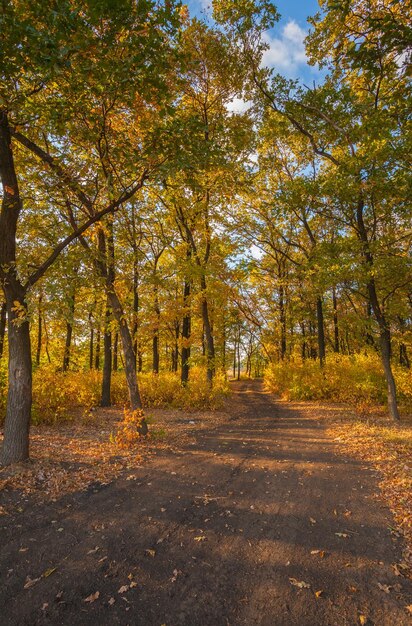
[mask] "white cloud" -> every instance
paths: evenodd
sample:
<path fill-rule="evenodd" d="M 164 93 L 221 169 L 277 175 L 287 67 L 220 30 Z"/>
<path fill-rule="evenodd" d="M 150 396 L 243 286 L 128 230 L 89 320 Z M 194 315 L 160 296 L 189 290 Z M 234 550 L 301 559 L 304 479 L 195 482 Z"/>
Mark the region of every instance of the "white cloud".
<path fill-rule="evenodd" d="M 307 63 L 304 42 L 307 32 L 297 24 L 294 20 L 290 20 L 282 29 L 280 37 L 272 37 L 269 32 L 264 34 L 264 41 L 270 46 L 264 53 L 262 61 L 262 65 L 272 67 L 276 70 L 290 77 L 296 77 L 299 66 Z"/>
<path fill-rule="evenodd" d="M 242 98 L 233 98 L 231 101 L 226 104 L 226 107 L 227 111 L 234 113 L 243 113 L 247 111 L 252 105 L 252 102 L 243 100 Z"/>

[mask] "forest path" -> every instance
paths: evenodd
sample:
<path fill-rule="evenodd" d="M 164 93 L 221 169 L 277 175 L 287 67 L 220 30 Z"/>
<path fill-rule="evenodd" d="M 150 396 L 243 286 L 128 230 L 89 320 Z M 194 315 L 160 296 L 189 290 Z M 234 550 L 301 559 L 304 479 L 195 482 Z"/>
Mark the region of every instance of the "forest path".
<path fill-rule="evenodd" d="M 184 443 L 177 449 L 160 451 L 154 459 L 108 486 L 101 485 L 52 504 L 34 507 L 32 514 L 2 528 L 0 558 L 0 623 L 5 626 L 41 625 L 202 626 L 339 626 L 364 624 L 380 626 L 401 626 L 411 623 L 404 606 L 412 603 L 412 582 L 396 575 L 392 566 L 400 556 L 400 547 L 390 533 L 391 515 L 374 497 L 377 492 L 377 475 L 358 460 L 338 454 L 335 443 L 328 437 L 313 405 L 296 408 L 265 393 L 259 381 L 233 383 L 233 392 L 226 407 L 227 419 L 213 429 L 196 431 L 195 443 Z M 27 575 L 40 579 L 29 588 L 23 588 Z M 83 600 L 98 591 L 99 595 L 92 603 Z"/>

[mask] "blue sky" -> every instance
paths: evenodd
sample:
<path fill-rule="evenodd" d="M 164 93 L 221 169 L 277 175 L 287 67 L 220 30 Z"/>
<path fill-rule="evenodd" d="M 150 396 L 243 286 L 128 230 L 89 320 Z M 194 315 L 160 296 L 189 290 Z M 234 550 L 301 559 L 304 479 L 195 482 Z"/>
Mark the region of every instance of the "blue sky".
<path fill-rule="evenodd" d="M 274 29 L 266 34 L 266 38 L 269 48 L 264 58 L 264 63 L 275 68 L 275 70 L 289 78 L 298 78 L 308 82 L 321 78 L 316 68 L 308 66 L 306 59 L 303 41 L 307 33 L 308 28 L 307 17 L 316 13 L 319 8 L 317 0 L 274 0 L 281 17 L 281 19 Z M 202 9 L 208 11 L 207 7 L 211 5 L 211 0 L 189 0 L 187 3 L 192 15 L 199 14 Z"/>

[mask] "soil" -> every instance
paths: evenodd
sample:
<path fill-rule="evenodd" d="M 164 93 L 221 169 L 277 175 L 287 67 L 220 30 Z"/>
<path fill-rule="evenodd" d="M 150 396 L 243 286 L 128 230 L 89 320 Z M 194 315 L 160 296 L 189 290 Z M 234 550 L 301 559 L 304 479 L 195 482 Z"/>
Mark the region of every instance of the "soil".
<path fill-rule="evenodd" d="M 314 406 L 305 407 L 277 401 L 264 391 L 259 381 L 235 383 L 222 420 L 211 420 L 209 427 L 192 425 L 191 435 L 170 447 L 164 446 L 145 459 L 141 467 L 126 471 L 110 484 L 94 483 L 88 489 L 45 503 L 29 497 L 20 511 L 1 517 L 0 584 L 0 623 L 4 626 L 44 625 L 199 626 L 354 626 L 360 624 L 383 626 L 402 626 L 412 623 L 406 607 L 412 604 L 412 581 L 400 575 L 396 563 L 401 558 L 402 542 L 392 531 L 392 515 L 377 498 L 378 475 L 359 460 L 342 454 L 327 434 Z"/>

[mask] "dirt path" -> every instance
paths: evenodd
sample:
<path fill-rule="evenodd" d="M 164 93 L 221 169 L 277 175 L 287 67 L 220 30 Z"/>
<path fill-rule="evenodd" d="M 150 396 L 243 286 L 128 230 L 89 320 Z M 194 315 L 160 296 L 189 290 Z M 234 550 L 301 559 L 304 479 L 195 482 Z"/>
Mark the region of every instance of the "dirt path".
<path fill-rule="evenodd" d="M 390 533 L 390 513 L 372 497 L 377 492 L 377 477 L 358 461 L 335 454 L 335 445 L 326 435 L 313 410 L 297 411 L 263 393 L 259 382 L 234 384 L 234 393 L 228 403 L 228 419 L 214 430 L 198 430 L 195 444 L 183 445 L 179 450 L 160 452 L 150 463 L 108 486 L 96 485 L 87 491 L 48 505 L 34 505 L 16 519 L 2 518 L 0 561 L 0 623 L 4 626 L 40 625 L 203 626 L 312 626 L 372 624 L 379 626 L 399 626 L 411 623 L 404 606 L 412 603 L 412 582 L 396 575 L 393 566 L 401 551 Z M 24 588 L 28 576 L 38 581 Z M 94 602 L 83 601 L 99 592 Z"/>

